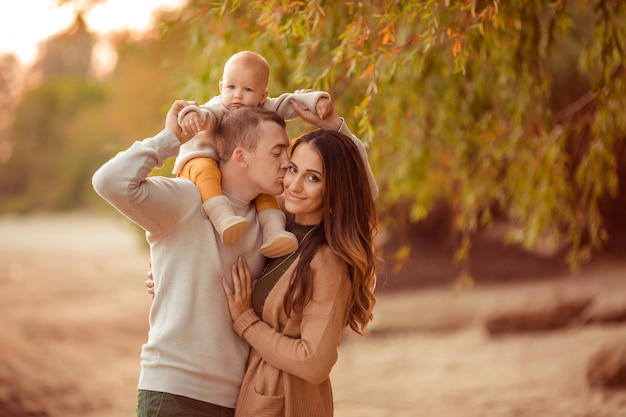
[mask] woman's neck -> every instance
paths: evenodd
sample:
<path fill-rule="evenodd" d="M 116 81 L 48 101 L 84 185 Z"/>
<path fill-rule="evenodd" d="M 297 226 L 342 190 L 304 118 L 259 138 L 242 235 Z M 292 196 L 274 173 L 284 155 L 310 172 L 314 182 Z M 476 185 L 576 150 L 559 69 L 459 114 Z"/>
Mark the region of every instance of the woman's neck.
<path fill-rule="evenodd" d="M 309 218 L 305 216 L 300 216 L 296 215 L 294 218 L 295 223 L 305 226 L 313 226 L 317 225 L 321 223 L 321 219 Z"/>

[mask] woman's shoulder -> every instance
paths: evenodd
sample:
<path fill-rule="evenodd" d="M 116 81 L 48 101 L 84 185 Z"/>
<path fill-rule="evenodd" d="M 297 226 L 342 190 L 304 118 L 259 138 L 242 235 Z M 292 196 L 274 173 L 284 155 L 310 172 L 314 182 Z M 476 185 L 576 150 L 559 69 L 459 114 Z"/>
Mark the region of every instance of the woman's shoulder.
<path fill-rule="evenodd" d="M 333 275 L 344 274 L 347 276 L 348 272 L 348 263 L 338 255 L 327 245 L 322 245 L 317 251 L 311 262 L 311 268 L 316 272 L 322 272 L 329 271 L 333 273 Z"/>
<path fill-rule="evenodd" d="M 332 263 L 341 263 L 345 264 L 345 261 L 343 260 L 332 250 L 328 244 L 323 244 L 317 249 L 312 261 L 312 263 L 323 263 L 327 262 Z"/>
<path fill-rule="evenodd" d="M 348 295 L 351 287 L 351 280 L 347 262 L 332 251 L 331 248 L 325 245 L 318 250 L 311 262 L 311 268 L 313 272 L 313 277 L 312 286 L 314 299 L 322 300 L 326 300 L 330 299 L 337 300 L 343 299 L 342 294 Z"/>

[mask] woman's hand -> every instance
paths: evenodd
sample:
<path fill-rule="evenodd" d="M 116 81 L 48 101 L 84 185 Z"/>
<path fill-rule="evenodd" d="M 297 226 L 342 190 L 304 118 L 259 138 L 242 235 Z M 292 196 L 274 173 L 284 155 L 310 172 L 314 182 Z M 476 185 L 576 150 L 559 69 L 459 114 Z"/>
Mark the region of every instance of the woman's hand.
<path fill-rule="evenodd" d="M 252 281 L 249 269 L 243 257 L 239 257 L 238 262 L 232 266 L 232 270 L 233 290 L 229 285 L 226 278 L 222 278 L 222 282 L 227 299 L 230 313 L 233 321 L 236 321 L 239 316 L 248 310 L 252 308 Z"/>

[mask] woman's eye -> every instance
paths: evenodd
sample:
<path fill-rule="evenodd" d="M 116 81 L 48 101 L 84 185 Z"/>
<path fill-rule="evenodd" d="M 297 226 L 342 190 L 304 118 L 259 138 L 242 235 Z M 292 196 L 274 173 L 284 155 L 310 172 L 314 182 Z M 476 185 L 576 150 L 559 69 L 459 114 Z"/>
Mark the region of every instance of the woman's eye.
<path fill-rule="evenodd" d="M 319 178 L 315 175 L 312 174 L 308 176 L 308 180 L 312 182 L 318 182 L 319 180 Z"/>
<path fill-rule="evenodd" d="M 287 170 L 290 173 L 295 174 L 297 171 L 295 167 L 291 166 L 289 166 Z"/>

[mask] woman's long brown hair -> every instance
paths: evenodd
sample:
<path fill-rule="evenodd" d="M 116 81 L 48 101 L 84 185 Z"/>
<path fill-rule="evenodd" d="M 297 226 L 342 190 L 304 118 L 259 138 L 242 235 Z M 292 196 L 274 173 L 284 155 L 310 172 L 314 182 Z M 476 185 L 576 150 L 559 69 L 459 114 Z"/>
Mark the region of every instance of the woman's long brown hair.
<path fill-rule="evenodd" d="M 299 136 L 291 145 L 290 154 L 302 143 L 307 143 L 319 152 L 323 165 L 323 219 L 320 226 L 302 245 L 299 261 L 292 276 L 287 296 L 284 302 L 285 311 L 289 314 L 293 311 L 301 312 L 304 305 L 311 297 L 311 288 L 312 274 L 310 264 L 317 251 L 324 245 L 328 245 L 334 254 L 341 258 L 347 264 L 352 286 L 351 298 L 348 306 L 348 325 L 359 334 L 364 334 L 368 324 L 372 321 L 375 301 L 374 292 L 376 277 L 373 239 L 377 229 L 377 218 L 373 195 L 370 187 L 366 168 L 355 143 L 350 138 L 336 131 L 318 130 Z"/>

